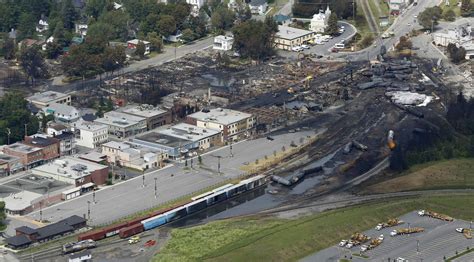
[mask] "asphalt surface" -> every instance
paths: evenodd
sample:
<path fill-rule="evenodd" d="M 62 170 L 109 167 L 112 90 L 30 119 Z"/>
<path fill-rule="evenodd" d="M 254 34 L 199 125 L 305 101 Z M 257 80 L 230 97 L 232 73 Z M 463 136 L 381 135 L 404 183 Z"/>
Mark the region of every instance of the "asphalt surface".
<path fill-rule="evenodd" d="M 91 193 L 43 209 L 43 218 L 54 222 L 72 215 L 87 216 L 88 212 L 88 200 L 90 203 L 90 225 L 101 225 L 112 222 L 125 216 L 130 215 L 196 192 L 223 182 L 228 179 L 237 178 L 245 173 L 239 168 L 259 158 L 272 155 L 274 151 L 280 152 L 284 145 L 288 150 L 292 141 L 298 144 L 300 137 L 306 137 L 315 133 L 311 131 L 302 131 L 304 132 L 288 133 L 274 136 L 275 140 L 271 141 L 264 138 L 237 143 L 232 146 L 232 157 L 229 146 L 202 155 L 203 168 L 197 168 L 198 161 L 195 157 L 193 169 L 185 168 L 183 163 L 178 164 L 145 174 L 145 187 L 143 187 L 143 177 L 139 176 L 112 186 L 106 187 L 96 192 L 96 202 L 94 205 Z M 39 210 L 28 215 L 32 219 L 39 219 Z M 218 163 L 218 156 L 221 156 L 221 164 L 220 173 L 217 173 Z M 158 198 L 155 198 L 154 182 L 156 177 Z M 189 159 L 188 167 L 192 164 Z"/>
<path fill-rule="evenodd" d="M 474 247 L 474 241 L 466 239 L 462 234 L 456 232 L 455 229 L 461 227 L 469 227 L 469 222 L 461 220 L 456 220 L 452 222 L 447 222 L 432 218 L 419 216 L 413 211 L 399 218 L 406 223 L 395 227 L 387 228 L 378 231 L 371 229 L 362 233 L 374 238 L 382 234 L 384 235 L 384 240 L 381 245 L 362 254 L 369 256 L 368 260 L 351 255 L 360 253 L 360 245 L 349 249 L 344 247 L 334 246 L 300 260 L 303 261 L 337 261 L 345 256 L 348 258 L 351 256 L 353 261 L 386 261 L 400 257 L 413 261 L 443 261 L 443 256 L 450 257 L 454 256 L 456 251 L 460 252 L 466 250 L 466 246 Z M 404 228 L 408 228 L 408 222 L 410 227 L 421 227 L 426 230 L 421 233 L 391 237 L 390 232 L 395 229 Z M 470 261 L 463 258 L 459 261 Z"/>

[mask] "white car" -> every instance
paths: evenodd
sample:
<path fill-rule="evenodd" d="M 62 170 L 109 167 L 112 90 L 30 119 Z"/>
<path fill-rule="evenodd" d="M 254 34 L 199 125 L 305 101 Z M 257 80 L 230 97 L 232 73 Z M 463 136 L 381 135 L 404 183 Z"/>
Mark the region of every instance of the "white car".
<path fill-rule="evenodd" d="M 341 240 L 341 242 L 339 244 L 340 247 L 344 247 L 348 242 L 347 240 Z"/>
<path fill-rule="evenodd" d="M 396 262 L 408 262 L 408 260 L 401 257 L 398 257 L 396 260 Z"/>
<path fill-rule="evenodd" d="M 308 45 L 304 44 L 300 46 L 304 49 L 309 49 L 310 47 Z"/>
<path fill-rule="evenodd" d="M 345 26 L 340 26 L 341 29 L 345 29 Z"/>
<path fill-rule="evenodd" d="M 411 26 L 411 23 L 406 24 L 409 26 Z"/>
<path fill-rule="evenodd" d="M 456 232 L 461 233 L 463 233 L 464 229 L 462 228 L 456 228 L 456 230 L 455 228 Z"/>
<path fill-rule="evenodd" d="M 379 231 L 380 230 L 384 227 L 383 226 L 382 224 L 379 224 L 374 228 Z"/>
<path fill-rule="evenodd" d="M 355 244 L 351 241 L 350 241 L 346 244 L 346 248 L 350 248 L 349 249 L 353 247 L 354 245 Z"/>
<path fill-rule="evenodd" d="M 390 235 L 393 237 L 397 235 L 398 234 L 396 230 L 394 230 L 390 232 Z"/>
<path fill-rule="evenodd" d="M 412 16 L 415 18 L 417 18 L 417 15 Z"/>
<path fill-rule="evenodd" d="M 361 251 L 364 252 L 368 250 L 368 246 L 366 245 L 362 245 L 361 247 Z"/>
<path fill-rule="evenodd" d="M 384 240 L 384 236 L 382 233 L 378 238 L 378 240 L 383 241 Z"/>
<path fill-rule="evenodd" d="M 297 52 L 303 51 L 303 48 L 299 46 L 294 46 L 294 48 L 293 46 L 291 50 Z"/>

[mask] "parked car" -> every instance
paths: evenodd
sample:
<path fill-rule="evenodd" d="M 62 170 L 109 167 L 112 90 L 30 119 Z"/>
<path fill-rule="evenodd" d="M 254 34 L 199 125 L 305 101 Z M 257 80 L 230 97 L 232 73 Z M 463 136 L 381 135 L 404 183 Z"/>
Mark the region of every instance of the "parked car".
<path fill-rule="evenodd" d="M 297 52 L 303 51 L 303 48 L 300 46 L 295 46 L 291 48 L 292 51 Z"/>
<path fill-rule="evenodd" d="M 304 49 L 308 49 L 311 48 L 307 45 L 304 44 L 300 46 Z"/>

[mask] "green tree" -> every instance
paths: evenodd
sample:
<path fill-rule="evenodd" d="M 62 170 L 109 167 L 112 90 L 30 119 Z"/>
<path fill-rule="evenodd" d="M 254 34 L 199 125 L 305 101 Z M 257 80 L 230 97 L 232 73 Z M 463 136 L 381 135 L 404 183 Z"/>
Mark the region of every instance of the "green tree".
<path fill-rule="evenodd" d="M 248 57 L 259 60 L 266 58 L 274 53 L 274 35 L 277 31 L 278 26 L 271 17 L 267 17 L 264 22 L 253 20 L 249 20 L 234 27 L 233 31 L 234 37 L 234 49 L 238 51 L 243 57 Z"/>
<path fill-rule="evenodd" d="M 418 20 L 420 25 L 425 29 L 430 29 L 438 24 L 438 20 L 441 18 L 442 14 L 442 10 L 440 7 L 436 6 L 434 7 L 426 8 L 425 10 L 418 15 Z"/>
<path fill-rule="evenodd" d="M 37 22 L 35 18 L 32 14 L 28 13 L 22 13 L 19 18 L 18 26 L 19 38 L 22 39 L 32 37 L 35 32 L 36 21 Z"/>
<path fill-rule="evenodd" d="M 338 33 L 338 23 L 337 25 L 338 19 L 336 13 L 333 12 L 329 17 L 328 21 L 328 25 L 326 29 L 326 33 L 332 35 L 334 35 Z"/>
<path fill-rule="evenodd" d="M 87 0 L 86 5 L 85 13 L 89 16 L 94 17 L 92 18 L 98 19 L 100 15 L 104 13 L 113 9 L 113 2 L 110 0 Z"/>
<path fill-rule="evenodd" d="M 72 3 L 72 0 L 64 0 L 62 1 L 61 12 L 61 16 L 63 20 L 64 27 L 68 30 L 70 30 L 74 29 L 76 19 L 77 20 L 79 16 L 79 15 L 74 6 Z"/>
<path fill-rule="evenodd" d="M 63 21 L 58 21 L 56 25 L 52 36 L 54 37 L 54 41 L 57 42 L 60 47 L 65 47 L 69 45 L 71 40 L 66 35 L 66 28 L 65 30 Z"/>
<path fill-rule="evenodd" d="M 447 21 L 454 21 L 456 16 L 455 12 L 451 9 L 447 9 L 443 14 L 443 18 Z"/>
<path fill-rule="evenodd" d="M 46 58 L 51 59 L 55 59 L 61 54 L 62 50 L 62 48 L 57 42 L 53 41 L 54 42 L 47 43 L 45 53 Z"/>
<path fill-rule="evenodd" d="M 461 8 L 460 6 L 461 12 L 461 16 L 467 17 L 474 16 L 474 2 L 471 1 L 473 0 L 462 0 L 461 3 Z"/>
<path fill-rule="evenodd" d="M 167 37 L 174 33 L 175 32 L 177 28 L 176 26 L 176 22 L 173 16 L 169 15 L 161 15 L 159 19 L 157 24 L 158 32 L 161 35 L 165 37 Z"/>
<path fill-rule="evenodd" d="M 97 22 L 89 26 L 87 34 L 87 39 L 95 39 L 99 38 L 107 42 L 108 42 L 113 39 L 114 35 L 114 29 L 109 23 Z"/>
<path fill-rule="evenodd" d="M 459 63 L 465 60 L 466 52 L 466 50 L 462 47 L 458 47 L 454 44 L 450 43 L 447 47 L 447 51 L 450 58 L 453 63 Z"/>
<path fill-rule="evenodd" d="M 145 56 L 146 49 L 145 44 L 141 41 L 139 41 L 136 47 L 135 54 L 137 56 L 141 58 L 144 58 Z"/>
<path fill-rule="evenodd" d="M 155 32 L 150 32 L 152 33 L 148 33 L 146 39 L 150 42 L 150 46 L 151 50 L 158 52 L 162 52 L 161 51 L 163 47 L 163 39 Z"/>
<path fill-rule="evenodd" d="M 230 10 L 224 6 L 220 6 L 212 13 L 211 20 L 211 24 L 213 29 L 217 32 L 224 30 L 230 29 L 232 27 L 235 20 L 235 14 Z"/>
<path fill-rule="evenodd" d="M 124 66 L 126 59 L 125 48 L 122 46 L 118 46 L 114 47 L 106 47 L 106 48 L 102 56 L 102 67 L 104 71 L 113 71 L 118 69 Z"/>
<path fill-rule="evenodd" d="M 4 58 L 8 60 L 14 59 L 15 58 L 16 50 L 16 46 L 13 40 L 13 39 L 6 38 L 4 41 L 3 48 L 2 46 Z"/>
<path fill-rule="evenodd" d="M 5 203 L 4 201 L 0 201 L 0 231 L 4 231 L 7 227 L 6 223 L 5 222 L 6 215 L 5 212 Z"/>
<path fill-rule="evenodd" d="M 181 41 L 182 39 L 185 43 L 190 42 L 196 39 L 196 37 L 194 33 L 191 29 L 188 28 L 182 31 Z"/>
<path fill-rule="evenodd" d="M 150 14 L 141 22 L 140 27 L 140 31 L 145 35 L 152 32 L 157 32 L 159 31 L 158 26 L 158 22 L 160 19 L 158 15 L 156 14 Z"/>
<path fill-rule="evenodd" d="M 38 49 L 34 48 L 27 48 L 22 50 L 19 58 L 21 66 L 34 85 L 37 78 L 42 78 L 48 76 L 48 71 L 44 59 Z"/>
<path fill-rule="evenodd" d="M 105 24 L 109 25 L 110 27 L 112 39 L 119 39 L 123 41 L 127 40 L 129 26 L 128 28 L 128 23 L 130 20 L 130 18 L 128 14 L 123 12 L 120 10 L 113 10 L 115 11 L 110 11 L 105 13 L 101 15 L 98 21 Z"/>
<path fill-rule="evenodd" d="M 409 39 L 409 38 L 405 36 L 401 36 L 398 43 L 395 48 L 399 51 L 407 49 L 411 49 L 412 47 L 412 43 Z"/>
<path fill-rule="evenodd" d="M 362 49 L 367 47 L 370 46 L 374 39 L 373 35 L 372 34 L 369 34 L 365 35 L 363 39 L 360 42 L 359 40 L 358 46 Z"/>

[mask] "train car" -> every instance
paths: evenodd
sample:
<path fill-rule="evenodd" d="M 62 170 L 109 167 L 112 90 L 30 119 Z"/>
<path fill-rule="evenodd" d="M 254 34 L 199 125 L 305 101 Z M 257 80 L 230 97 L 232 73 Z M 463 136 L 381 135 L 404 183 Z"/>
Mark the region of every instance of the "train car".
<path fill-rule="evenodd" d="M 219 202 L 223 201 L 227 199 L 227 191 L 223 190 L 225 191 L 218 192 L 211 195 L 205 198 L 207 201 L 207 205 L 209 206 Z"/>
<path fill-rule="evenodd" d="M 205 209 L 208 205 L 207 204 L 207 199 L 205 198 L 203 199 L 197 200 L 190 203 L 184 206 L 187 210 L 187 214 L 191 214 L 198 211 Z"/>
<path fill-rule="evenodd" d="M 246 184 L 242 184 L 240 183 L 235 185 L 234 186 L 227 189 L 226 194 L 227 192 L 227 197 L 230 198 L 240 194 L 248 190 Z"/>
<path fill-rule="evenodd" d="M 181 218 L 187 215 L 188 214 L 187 209 L 185 206 L 182 206 L 175 209 L 171 210 L 166 213 L 165 214 L 168 222 L 172 222 L 173 221 Z"/>
<path fill-rule="evenodd" d="M 147 230 L 152 229 L 167 223 L 166 215 L 165 214 L 161 214 L 147 219 L 140 222 L 142 223 L 145 230 Z"/>
<path fill-rule="evenodd" d="M 174 207 L 163 209 L 158 210 L 151 213 L 150 214 L 151 216 L 150 217 L 156 216 L 162 214 L 163 214 L 176 208 L 177 207 L 178 207 L 180 206 L 176 206 L 176 207 Z"/>
<path fill-rule="evenodd" d="M 105 227 L 103 230 L 105 232 L 105 236 L 108 237 L 110 237 L 118 234 L 121 228 L 127 227 L 128 223 L 127 222 L 123 222 L 123 223 L 113 225 Z"/>
<path fill-rule="evenodd" d="M 119 234 L 120 238 L 127 238 L 134 235 L 138 234 L 144 231 L 144 229 L 143 224 L 139 223 L 131 226 L 130 226 L 120 229 Z"/>
<path fill-rule="evenodd" d="M 70 243 L 63 245 L 62 252 L 63 250 L 63 254 L 69 254 L 67 253 L 77 252 L 86 249 L 95 248 L 96 246 L 96 244 L 94 240 L 88 239 L 86 240 L 81 241 L 74 243 Z"/>
<path fill-rule="evenodd" d="M 153 216 L 151 214 L 147 214 L 147 215 L 136 218 L 131 220 L 127 222 L 127 225 L 128 227 L 133 225 L 141 223 L 141 221 L 142 221 L 151 217 Z"/>
<path fill-rule="evenodd" d="M 78 236 L 78 240 L 81 241 L 90 239 L 91 240 L 97 241 L 105 238 L 106 236 L 106 232 L 102 229 L 97 229 L 99 230 L 94 230 L 83 233 Z"/>
<path fill-rule="evenodd" d="M 223 191 L 228 188 L 233 186 L 233 184 L 227 184 L 212 190 L 191 198 L 193 201 L 207 197 L 215 193 Z"/>
<path fill-rule="evenodd" d="M 239 184 L 246 184 L 246 186 L 247 190 L 251 190 L 260 186 L 264 184 L 265 182 L 265 176 L 263 175 L 258 175 L 241 181 Z"/>

